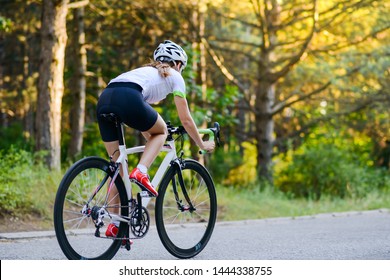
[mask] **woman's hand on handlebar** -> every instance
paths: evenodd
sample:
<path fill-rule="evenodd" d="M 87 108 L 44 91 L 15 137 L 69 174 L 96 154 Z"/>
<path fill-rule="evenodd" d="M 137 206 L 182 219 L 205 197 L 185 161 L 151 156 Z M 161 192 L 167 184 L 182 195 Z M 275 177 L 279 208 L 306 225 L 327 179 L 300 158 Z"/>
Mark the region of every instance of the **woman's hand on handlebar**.
<path fill-rule="evenodd" d="M 208 153 L 213 151 L 215 148 L 215 142 L 210 140 L 211 141 L 203 141 L 199 146 L 201 150 L 208 152 Z"/>

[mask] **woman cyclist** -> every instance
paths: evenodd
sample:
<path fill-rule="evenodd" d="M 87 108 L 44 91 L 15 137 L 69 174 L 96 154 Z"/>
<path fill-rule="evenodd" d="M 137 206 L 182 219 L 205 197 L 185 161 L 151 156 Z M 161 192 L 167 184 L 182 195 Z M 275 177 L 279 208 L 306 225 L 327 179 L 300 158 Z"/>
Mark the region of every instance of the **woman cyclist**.
<path fill-rule="evenodd" d="M 187 56 L 184 50 L 174 42 L 167 40 L 158 46 L 154 53 L 154 61 L 148 65 L 126 72 L 111 80 L 99 98 L 97 106 L 97 117 L 101 136 L 108 154 L 116 160 L 118 156 L 119 141 L 115 124 L 102 117 L 101 114 L 114 113 L 128 126 L 141 131 L 146 140 L 145 149 L 137 166 L 130 174 L 130 179 L 136 182 L 143 190 L 148 192 L 150 196 L 156 197 L 158 193 L 152 185 L 147 174 L 148 169 L 157 156 L 165 142 L 167 135 L 167 127 L 160 115 L 149 104 L 161 101 L 171 92 L 174 96 L 174 100 L 180 120 L 189 135 L 202 150 L 211 151 L 216 147 L 213 141 L 203 141 L 199 133 L 196 125 L 190 113 L 186 98 L 185 82 L 181 74 L 187 63 Z M 109 224 L 105 236 L 116 236 L 119 225 Z"/>

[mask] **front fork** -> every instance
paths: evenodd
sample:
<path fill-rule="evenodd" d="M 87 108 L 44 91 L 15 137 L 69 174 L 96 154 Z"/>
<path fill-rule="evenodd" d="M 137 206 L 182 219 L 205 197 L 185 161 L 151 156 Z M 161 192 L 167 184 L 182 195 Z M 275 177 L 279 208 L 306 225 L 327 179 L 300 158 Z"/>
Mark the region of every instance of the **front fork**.
<path fill-rule="evenodd" d="M 196 209 L 193 205 L 191 200 L 188 194 L 182 174 L 182 170 L 185 166 L 185 161 L 180 157 L 172 161 L 171 164 L 176 170 L 176 172 L 178 180 L 176 180 L 176 176 L 173 176 L 172 181 L 172 185 L 174 194 L 178 209 L 182 212 L 188 211 L 191 213 L 195 211 L 196 211 Z M 179 185 L 186 202 L 187 202 L 187 205 L 183 204 L 183 200 L 179 198 L 178 185 Z"/>

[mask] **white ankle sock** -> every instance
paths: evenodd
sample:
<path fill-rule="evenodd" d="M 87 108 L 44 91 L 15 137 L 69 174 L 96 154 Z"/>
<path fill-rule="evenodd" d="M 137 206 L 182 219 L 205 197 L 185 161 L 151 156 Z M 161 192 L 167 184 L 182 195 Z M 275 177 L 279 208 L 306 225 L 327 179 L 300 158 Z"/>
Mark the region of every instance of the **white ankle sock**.
<path fill-rule="evenodd" d="M 147 174 L 148 169 L 147 168 L 147 167 L 141 164 L 138 164 L 137 167 L 142 173 Z"/>

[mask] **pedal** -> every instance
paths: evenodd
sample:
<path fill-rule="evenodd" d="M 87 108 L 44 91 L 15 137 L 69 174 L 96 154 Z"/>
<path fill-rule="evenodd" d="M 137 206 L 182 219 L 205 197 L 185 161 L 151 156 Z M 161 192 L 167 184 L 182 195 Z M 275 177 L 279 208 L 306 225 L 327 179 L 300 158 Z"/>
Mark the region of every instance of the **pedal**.
<path fill-rule="evenodd" d="M 128 251 L 132 250 L 131 249 L 131 246 L 133 243 L 131 239 L 130 238 L 126 238 L 126 236 L 130 236 L 130 234 L 129 227 L 127 227 L 125 236 L 123 240 L 122 239 L 122 243 L 121 247 L 123 247 Z"/>
<path fill-rule="evenodd" d="M 132 242 L 128 239 L 126 241 L 125 248 L 128 252 L 129 251 L 131 250 L 131 246 Z"/>
<path fill-rule="evenodd" d="M 96 227 L 96 230 L 94 235 L 96 236 L 94 237 L 100 237 L 100 228 L 98 227 Z"/>
<path fill-rule="evenodd" d="M 147 191 L 141 191 L 140 194 L 141 197 L 154 197 Z"/>

